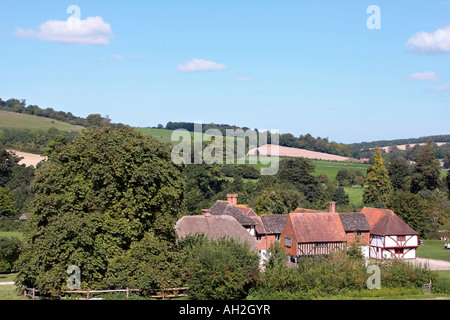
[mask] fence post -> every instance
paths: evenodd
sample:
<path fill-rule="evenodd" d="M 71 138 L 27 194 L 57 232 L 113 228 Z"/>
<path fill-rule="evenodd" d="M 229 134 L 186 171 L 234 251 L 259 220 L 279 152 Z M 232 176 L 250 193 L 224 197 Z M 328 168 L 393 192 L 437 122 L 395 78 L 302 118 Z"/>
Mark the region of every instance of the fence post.
<path fill-rule="evenodd" d="M 35 288 L 32 288 L 32 300 L 35 300 Z"/>
<path fill-rule="evenodd" d="M 126 297 L 128 300 L 129 296 L 129 289 L 127 286 L 126 291 Z"/>
<path fill-rule="evenodd" d="M 87 289 L 87 300 L 89 300 L 89 289 Z"/>

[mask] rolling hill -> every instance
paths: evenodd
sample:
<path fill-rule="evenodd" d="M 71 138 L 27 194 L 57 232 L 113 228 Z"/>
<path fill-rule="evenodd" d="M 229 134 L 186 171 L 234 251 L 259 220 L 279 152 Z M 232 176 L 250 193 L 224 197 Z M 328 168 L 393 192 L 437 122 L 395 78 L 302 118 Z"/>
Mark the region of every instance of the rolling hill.
<path fill-rule="evenodd" d="M 73 132 L 80 132 L 83 128 L 82 126 L 72 125 L 71 124 L 56 120 L 53 120 L 49 118 L 30 115 L 6 111 L 0 110 L 0 128 L 10 128 L 27 129 L 42 130 L 46 131 L 52 127 L 62 131 Z"/>

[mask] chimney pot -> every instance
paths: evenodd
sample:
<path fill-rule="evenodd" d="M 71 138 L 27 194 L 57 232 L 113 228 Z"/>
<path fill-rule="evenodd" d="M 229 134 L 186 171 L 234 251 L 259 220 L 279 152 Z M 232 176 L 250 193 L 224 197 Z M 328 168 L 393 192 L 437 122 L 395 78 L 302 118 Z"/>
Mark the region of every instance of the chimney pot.
<path fill-rule="evenodd" d="M 237 205 L 237 199 L 238 195 L 236 194 L 227 194 L 227 199 L 229 203 L 230 201 L 233 205 Z"/>
<path fill-rule="evenodd" d="M 335 213 L 335 209 L 336 203 L 334 202 L 329 202 L 329 212 L 331 213 Z"/>

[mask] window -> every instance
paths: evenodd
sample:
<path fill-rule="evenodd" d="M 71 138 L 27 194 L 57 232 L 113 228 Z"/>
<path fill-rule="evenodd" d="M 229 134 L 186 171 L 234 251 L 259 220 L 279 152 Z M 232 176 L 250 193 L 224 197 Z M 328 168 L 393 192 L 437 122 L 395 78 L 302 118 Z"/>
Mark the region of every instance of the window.
<path fill-rule="evenodd" d="M 325 248 L 327 247 L 327 243 L 323 242 L 319 242 L 321 243 L 315 243 L 315 247 L 318 248 Z"/>
<path fill-rule="evenodd" d="M 281 239 L 280 234 L 276 234 L 275 237 L 275 241 L 280 241 L 280 237 Z"/>
<path fill-rule="evenodd" d="M 401 235 L 397 236 L 397 241 L 405 241 L 406 239 L 406 237 L 404 235 L 400 236 Z"/>
<path fill-rule="evenodd" d="M 362 236 L 362 232 L 357 232 L 357 236 L 361 238 Z"/>
<path fill-rule="evenodd" d="M 403 254 L 403 249 L 401 248 L 396 248 L 395 250 L 395 254 Z"/>
<path fill-rule="evenodd" d="M 292 241 L 290 237 L 285 237 L 285 246 L 287 247 L 291 247 L 292 244 L 291 243 Z"/>
<path fill-rule="evenodd" d="M 257 236 L 256 239 L 259 243 L 261 240 L 261 236 Z"/>

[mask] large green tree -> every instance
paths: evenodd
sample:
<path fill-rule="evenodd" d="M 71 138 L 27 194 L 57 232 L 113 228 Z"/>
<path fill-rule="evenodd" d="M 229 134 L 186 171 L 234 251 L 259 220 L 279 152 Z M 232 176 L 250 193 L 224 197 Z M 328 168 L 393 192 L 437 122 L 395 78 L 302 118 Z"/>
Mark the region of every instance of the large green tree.
<path fill-rule="evenodd" d="M 143 135 L 131 128 L 105 128 L 85 130 L 75 141 L 54 146 L 47 162 L 37 171 L 33 187 L 35 191 L 34 212 L 31 222 L 31 229 L 26 238 L 26 244 L 18 263 L 19 270 L 18 279 L 22 285 L 39 288 L 44 294 L 57 292 L 64 286 L 68 278 L 67 267 L 74 264 L 81 269 L 81 285 L 91 289 L 114 285 L 136 284 L 137 274 L 121 272 L 122 281 L 114 281 L 112 272 L 121 269 L 125 260 L 134 265 L 133 271 L 140 273 L 142 279 L 153 279 L 147 283 L 155 287 L 177 285 L 179 280 L 174 269 L 172 276 L 161 265 L 161 250 L 171 250 L 175 241 L 173 226 L 180 214 L 185 180 L 182 167 L 172 164 L 168 148 L 151 138 Z M 159 266 L 137 267 L 142 260 L 152 264 L 152 254 Z"/>
<path fill-rule="evenodd" d="M 377 146 L 375 149 L 375 162 L 373 166 L 368 171 L 366 182 L 367 186 L 363 194 L 363 202 L 366 204 L 385 204 L 393 189 L 389 177 L 388 172 L 385 166 L 380 149 Z"/>
<path fill-rule="evenodd" d="M 15 213 L 14 202 L 11 190 L 9 188 L 5 187 L 0 187 L 0 217 L 10 217 L 14 215 Z"/>
<path fill-rule="evenodd" d="M 391 182 L 394 190 L 409 190 L 410 182 L 410 172 L 409 165 L 406 159 L 402 158 L 397 158 L 390 161 L 388 167 L 388 171 Z"/>
<path fill-rule="evenodd" d="M 433 141 L 429 140 L 421 149 L 419 153 L 415 159 L 416 163 L 413 171 L 411 185 L 411 192 L 416 193 L 424 189 L 433 190 L 438 187 L 440 174 L 440 165 L 434 154 L 433 147 Z"/>
<path fill-rule="evenodd" d="M 420 195 L 414 194 L 406 190 L 396 190 L 390 197 L 387 203 L 387 207 L 392 210 L 406 223 L 412 228 L 423 236 L 430 219 L 429 220 L 430 208 L 431 208 L 427 201 L 423 199 Z"/>
<path fill-rule="evenodd" d="M 283 161 L 281 169 L 278 175 L 281 182 L 292 185 L 299 191 L 304 194 L 310 203 L 316 203 L 323 198 L 323 191 L 319 182 L 314 176 L 315 167 L 311 160 L 304 158 L 290 158 Z"/>

